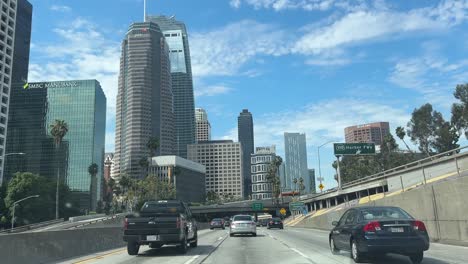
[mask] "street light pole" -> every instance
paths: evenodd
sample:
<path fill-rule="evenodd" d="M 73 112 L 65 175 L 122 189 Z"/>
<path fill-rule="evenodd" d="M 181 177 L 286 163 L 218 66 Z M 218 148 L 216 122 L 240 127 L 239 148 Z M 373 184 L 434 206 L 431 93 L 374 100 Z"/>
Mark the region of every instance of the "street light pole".
<path fill-rule="evenodd" d="M 40 196 L 38 195 L 32 195 L 14 202 L 13 204 L 13 208 L 11 224 L 11 231 L 12 231 L 14 227 L 15 217 L 15 210 L 16 204 L 17 204 L 25 200 L 33 198 L 37 198 Z"/>
<path fill-rule="evenodd" d="M 319 173 L 319 177 L 320 185 L 322 185 L 322 181 L 323 179 L 321 173 L 320 155 L 320 148 L 328 144 L 334 142 L 332 141 L 328 141 L 328 142 L 321 144 L 323 145 L 318 146 L 317 150 L 318 154 L 318 161 Z M 322 188 L 321 191 L 322 193 Z"/>

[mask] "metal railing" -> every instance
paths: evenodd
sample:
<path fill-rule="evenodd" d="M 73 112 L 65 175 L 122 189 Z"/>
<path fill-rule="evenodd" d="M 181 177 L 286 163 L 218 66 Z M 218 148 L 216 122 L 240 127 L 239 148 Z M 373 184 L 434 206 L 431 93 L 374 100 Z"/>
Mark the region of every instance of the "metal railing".
<path fill-rule="evenodd" d="M 420 169 L 423 169 L 429 165 L 433 165 L 438 163 L 443 162 L 454 160 L 457 165 L 457 173 L 459 173 L 459 167 L 457 161 L 457 159 L 461 157 L 468 156 L 468 146 L 465 146 L 438 154 L 402 165 L 394 168 L 361 178 L 348 182 L 342 185 L 342 190 L 348 188 L 362 184 L 379 180 L 385 180 L 398 174 L 408 171 Z M 337 188 L 333 188 L 317 194 L 309 195 L 301 200 L 309 199 L 325 195 L 337 191 Z M 424 175 L 424 177 L 424 183 L 426 180 Z"/>
<path fill-rule="evenodd" d="M 28 225 L 21 226 L 11 229 L 0 230 L 0 234 L 14 233 L 18 233 L 26 231 L 32 230 L 50 225 L 64 222 L 64 219 L 62 218 L 58 219 L 57 219 L 41 222 Z"/>

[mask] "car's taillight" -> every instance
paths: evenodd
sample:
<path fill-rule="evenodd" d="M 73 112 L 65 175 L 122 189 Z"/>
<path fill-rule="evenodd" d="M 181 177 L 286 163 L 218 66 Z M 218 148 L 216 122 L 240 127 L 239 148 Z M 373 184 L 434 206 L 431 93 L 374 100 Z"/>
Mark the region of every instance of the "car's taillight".
<path fill-rule="evenodd" d="M 426 229 L 425 224 L 421 221 L 415 221 L 413 224 L 413 226 L 414 230 L 425 231 L 426 231 Z"/>
<path fill-rule="evenodd" d="M 127 230 L 128 228 L 128 218 L 125 218 L 124 221 L 124 230 Z"/>
<path fill-rule="evenodd" d="M 176 222 L 176 228 L 180 228 L 181 226 L 181 218 L 179 217 L 177 217 Z"/>
<path fill-rule="evenodd" d="M 371 232 L 380 231 L 381 229 L 380 223 L 378 222 L 370 222 L 364 226 L 363 231 L 366 232 Z"/>
<path fill-rule="evenodd" d="M 271 224 L 273 224 L 273 221 L 268 222 Z"/>
<path fill-rule="evenodd" d="M 256 226 L 256 223 L 255 222 L 251 222 L 252 227 L 253 226 Z"/>
<path fill-rule="evenodd" d="M 215 223 L 213 221 L 209 224 L 211 225 L 214 225 Z"/>

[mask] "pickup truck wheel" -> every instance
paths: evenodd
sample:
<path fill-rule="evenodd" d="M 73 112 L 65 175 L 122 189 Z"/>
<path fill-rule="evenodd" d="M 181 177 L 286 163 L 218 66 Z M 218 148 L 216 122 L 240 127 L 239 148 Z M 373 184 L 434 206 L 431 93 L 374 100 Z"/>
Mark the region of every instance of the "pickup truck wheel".
<path fill-rule="evenodd" d="M 188 249 L 187 244 L 187 236 L 185 235 L 182 242 L 181 243 L 178 248 L 178 251 L 182 254 L 183 254 L 187 253 Z"/>
<path fill-rule="evenodd" d="M 135 242 L 128 242 L 127 245 L 127 249 L 128 255 L 138 255 L 138 250 L 139 252 L 140 245 Z"/>

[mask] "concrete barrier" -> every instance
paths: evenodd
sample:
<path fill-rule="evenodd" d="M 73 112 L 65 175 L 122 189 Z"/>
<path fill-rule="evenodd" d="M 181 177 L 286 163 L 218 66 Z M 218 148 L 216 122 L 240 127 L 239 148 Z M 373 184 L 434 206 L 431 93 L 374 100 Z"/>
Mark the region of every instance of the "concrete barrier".
<path fill-rule="evenodd" d="M 430 184 L 424 185 L 414 189 L 363 204 L 360 206 L 397 206 L 402 208 L 418 220 L 422 220 L 425 223 L 432 241 L 437 241 L 443 243 L 468 246 L 468 177 L 455 177 Z M 294 226 L 298 227 L 313 228 L 327 230 L 332 229 L 331 221 L 338 221 L 342 214 L 347 210 L 343 209 L 337 210 L 332 208 L 324 213 L 307 218 Z"/>
<path fill-rule="evenodd" d="M 77 222 L 79 221 L 92 219 L 97 218 L 106 217 L 106 215 L 104 214 L 90 214 L 92 215 L 87 215 L 71 217 L 69 218 L 69 222 Z"/>
<path fill-rule="evenodd" d="M 94 253 L 126 246 L 122 240 L 123 232 L 122 225 L 108 227 L 81 229 L 65 230 L 31 233 L 23 233 L 0 236 L 0 263 L 5 264 L 14 264 L 19 263 L 23 264 L 36 263 L 49 263 Z M 201 230 L 209 228 L 209 223 L 198 223 L 199 230 Z"/>

